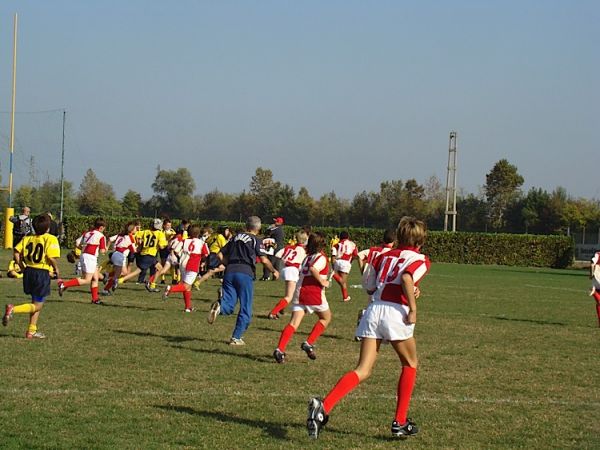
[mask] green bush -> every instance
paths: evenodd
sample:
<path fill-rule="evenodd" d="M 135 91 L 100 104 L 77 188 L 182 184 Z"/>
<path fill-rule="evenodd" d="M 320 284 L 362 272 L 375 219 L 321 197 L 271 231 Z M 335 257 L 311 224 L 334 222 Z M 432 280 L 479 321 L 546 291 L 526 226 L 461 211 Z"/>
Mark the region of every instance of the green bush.
<path fill-rule="evenodd" d="M 458 232 L 453 233 L 436 231 L 430 231 L 423 252 L 429 256 L 433 262 L 443 262 L 473 264 L 489 264 L 562 268 L 567 267 L 573 262 L 574 244 L 571 237 L 555 235 L 525 235 Z M 380 244 L 384 231 L 380 229 L 359 228 L 313 227 L 313 230 L 324 233 L 328 241 L 346 229 L 360 250 Z M 96 217 L 80 216 L 67 216 L 65 220 L 65 246 L 70 247 L 81 234 L 92 226 Z M 106 217 L 107 227 L 105 233 L 110 236 L 119 232 L 127 222 L 135 219 L 128 217 Z M 236 229 L 243 228 L 244 224 L 239 222 L 209 221 L 213 227 L 224 225 Z M 286 240 L 291 239 L 298 227 L 285 225 L 284 230 Z M 153 218 L 141 218 L 143 226 L 149 226 Z M 174 227 L 180 220 L 173 220 Z M 263 232 L 265 232 L 268 225 L 264 225 Z"/>

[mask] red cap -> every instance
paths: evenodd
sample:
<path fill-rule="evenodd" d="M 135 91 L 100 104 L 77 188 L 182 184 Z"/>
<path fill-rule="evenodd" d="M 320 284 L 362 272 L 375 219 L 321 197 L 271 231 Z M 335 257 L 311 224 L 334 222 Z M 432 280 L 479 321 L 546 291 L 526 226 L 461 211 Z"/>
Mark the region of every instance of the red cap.
<path fill-rule="evenodd" d="M 274 222 L 277 224 L 284 224 L 284 218 L 282 217 L 276 217 L 275 219 L 274 217 Z"/>

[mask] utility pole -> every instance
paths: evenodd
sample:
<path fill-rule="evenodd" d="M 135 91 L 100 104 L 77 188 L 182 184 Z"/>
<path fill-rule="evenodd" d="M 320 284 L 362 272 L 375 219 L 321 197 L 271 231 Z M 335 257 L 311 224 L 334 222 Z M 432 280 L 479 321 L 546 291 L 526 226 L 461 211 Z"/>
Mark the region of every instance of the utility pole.
<path fill-rule="evenodd" d="M 61 173 L 60 182 L 61 190 L 60 205 L 59 222 L 62 228 L 63 221 L 64 207 L 64 163 L 65 141 L 65 130 L 66 114 L 66 110 L 63 110 L 62 132 L 61 163 Z"/>
<path fill-rule="evenodd" d="M 452 231 L 456 232 L 456 218 L 457 214 L 456 205 L 457 188 L 456 184 L 457 180 L 457 134 L 455 131 L 451 131 L 449 137 L 449 150 L 447 171 L 446 194 L 446 202 L 444 226 L 444 231 L 448 231 L 448 227 L 449 217 L 452 217 Z"/>

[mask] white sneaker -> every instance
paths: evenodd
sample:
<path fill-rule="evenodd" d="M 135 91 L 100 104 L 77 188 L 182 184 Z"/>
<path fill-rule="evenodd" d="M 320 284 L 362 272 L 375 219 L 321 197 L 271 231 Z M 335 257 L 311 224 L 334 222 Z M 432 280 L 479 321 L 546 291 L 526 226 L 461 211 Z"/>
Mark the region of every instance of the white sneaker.
<path fill-rule="evenodd" d="M 215 301 L 211 306 L 210 310 L 208 314 L 207 320 L 209 324 L 213 324 L 220 312 L 221 307 L 219 301 Z"/>
<path fill-rule="evenodd" d="M 242 338 L 238 339 L 233 337 L 230 340 L 229 345 L 234 346 L 242 346 L 246 345 L 243 339 Z"/>

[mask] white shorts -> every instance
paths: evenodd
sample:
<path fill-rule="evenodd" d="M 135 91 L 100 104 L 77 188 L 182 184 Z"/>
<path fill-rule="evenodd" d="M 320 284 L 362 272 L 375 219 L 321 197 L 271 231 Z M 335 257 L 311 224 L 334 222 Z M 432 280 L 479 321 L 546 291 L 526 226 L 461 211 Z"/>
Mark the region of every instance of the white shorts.
<path fill-rule="evenodd" d="M 111 257 L 111 261 L 115 267 L 123 267 L 127 265 L 127 258 L 123 253 L 115 251 L 116 252 L 113 252 Z"/>
<path fill-rule="evenodd" d="M 594 270 L 592 278 L 592 285 L 594 289 L 599 290 L 600 290 L 600 265 L 595 265 Z"/>
<path fill-rule="evenodd" d="M 344 273 L 349 273 L 351 269 L 351 265 L 352 266 L 350 261 L 342 260 L 336 260 L 333 267 L 334 271 L 336 271 Z"/>
<path fill-rule="evenodd" d="M 297 303 L 292 303 L 291 308 L 292 312 L 301 310 L 308 314 L 312 314 L 316 312 L 323 312 L 329 310 L 329 306 L 327 300 L 323 300 L 320 305 L 305 305 Z"/>
<path fill-rule="evenodd" d="M 299 279 L 299 268 L 291 266 L 290 266 L 283 268 L 280 273 L 281 277 L 284 281 L 290 281 L 297 282 Z"/>
<path fill-rule="evenodd" d="M 184 284 L 192 285 L 195 281 L 198 275 L 198 273 L 193 271 L 186 271 L 185 269 L 181 269 L 181 279 L 180 277 L 181 282 L 186 283 Z"/>
<path fill-rule="evenodd" d="M 393 341 L 406 340 L 413 337 L 415 324 L 407 324 L 406 321 L 408 315 L 409 307 L 405 305 L 390 302 L 376 301 L 369 305 L 360 322 L 356 331 L 356 336 L 364 338 L 372 338 Z"/>
<path fill-rule="evenodd" d="M 177 267 L 179 265 L 179 261 L 177 257 L 171 253 L 170 253 L 167 258 L 166 261 L 167 262 L 173 267 Z"/>
<path fill-rule="evenodd" d="M 97 262 L 98 260 L 97 256 L 85 253 L 82 253 L 80 257 L 81 269 L 82 273 L 86 274 L 87 273 L 95 273 L 98 266 Z"/>

